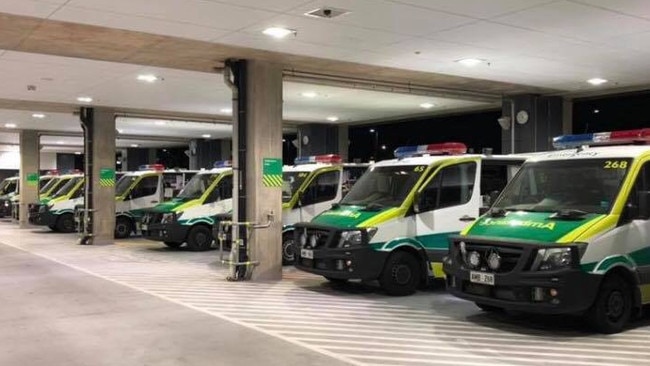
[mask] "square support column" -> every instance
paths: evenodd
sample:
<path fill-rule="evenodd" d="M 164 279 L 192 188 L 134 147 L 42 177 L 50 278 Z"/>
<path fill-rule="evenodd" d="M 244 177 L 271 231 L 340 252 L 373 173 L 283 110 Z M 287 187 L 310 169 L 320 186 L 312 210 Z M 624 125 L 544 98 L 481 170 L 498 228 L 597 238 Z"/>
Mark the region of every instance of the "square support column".
<path fill-rule="evenodd" d="M 39 136 L 37 131 L 27 130 L 20 131 L 20 153 L 21 157 L 20 164 L 20 172 L 19 193 L 20 197 L 19 210 L 19 226 L 22 228 L 28 227 L 28 205 L 32 203 L 37 203 L 38 199 L 40 170 L 40 155 Z"/>
<path fill-rule="evenodd" d="M 267 280 L 279 280 L 282 276 L 282 265 L 281 250 L 282 208 L 281 187 L 267 187 L 263 185 L 263 158 L 282 158 L 282 69 L 280 65 L 254 60 L 250 60 L 247 65 L 246 90 L 248 96 L 246 110 L 248 118 L 246 162 L 247 220 L 262 223 L 267 222 L 267 215 L 272 211 L 275 216 L 275 221 L 269 228 L 255 230 L 251 238 L 250 245 L 251 260 L 261 262 L 253 271 L 252 280 L 262 281 Z"/>

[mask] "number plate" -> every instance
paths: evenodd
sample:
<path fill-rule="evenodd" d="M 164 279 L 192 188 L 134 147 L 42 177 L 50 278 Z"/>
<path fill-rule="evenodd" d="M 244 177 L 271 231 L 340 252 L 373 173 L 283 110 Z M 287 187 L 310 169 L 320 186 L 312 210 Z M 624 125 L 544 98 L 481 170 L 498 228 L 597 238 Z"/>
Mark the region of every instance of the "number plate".
<path fill-rule="evenodd" d="M 146 224 L 142 224 L 141 226 L 141 230 L 144 231 L 148 230 L 148 225 Z"/>
<path fill-rule="evenodd" d="M 475 283 L 489 285 L 494 286 L 495 284 L 495 278 L 494 274 L 479 272 L 471 271 L 470 274 L 470 282 Z"/>
<path fill-rule="evenodd" d="M 313 250 L 307 249 L 301 249 L 300 256 L 303 258 L 309 259 L 313 259 Z"/>

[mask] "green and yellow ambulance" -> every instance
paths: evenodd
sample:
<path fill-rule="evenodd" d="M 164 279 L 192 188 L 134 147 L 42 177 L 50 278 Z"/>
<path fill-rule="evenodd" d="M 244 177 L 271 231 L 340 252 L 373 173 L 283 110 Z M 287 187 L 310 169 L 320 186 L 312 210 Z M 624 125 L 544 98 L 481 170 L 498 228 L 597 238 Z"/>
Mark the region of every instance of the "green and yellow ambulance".
<path fill-rule="evenodd" d="M 481 209 L 489 206 L 490 197 L 495 197 L 525 160 L 524 156 L 492 156 L 465 154 L 467 149 L 461 142 L 399 147 L 395 152 L 395 158 L 373 164 L 342 200 L 309 222 L 295 224 L 295 240 L 299 248 L 295 266 L 301 270 L 323 276 L 334 283 L 355 279 L 368 281 L 377 280 L 386 293 L 393 295 L 409 295 L 431 278 L 443 276 L 441 265 L 443 256 L 447 254 L 449 235 L 457 233 L 478 216 Z"/>
<path fill-rule="evenodd" d="M 58 171 L 52 170 L 46 174 L 39 177 L 39 200 L 52 194 L 56 191 L 57 183 L 59 179 Z M 12 213 L 12 217 L 15 221 L 19 219 L 19 214 L 20 196 L 21 195 L 17 194 L 11 198 Z"/>
<path fill-rule="evenodd" d="M 596 330 L 606 333 L 621 331 L 628 320 L 650 301 L 650 146 L 637 144 L 650 142 L 650 129 L 637 130 L 561 136 L 554 139 L 554 146 L 564 149 L 535 156 L 526 162 L 489 211 L 451 241 L 450 253 L 443 264 L 449 291 L 456 296 L 475 302 L 482 310 L 502 309 L 534 313 L 583 315 Z M 635 143 L 627 146 L 602 146 L 622 143 Z"/>
<path fill-rule="evenodd" d="M 81 174 L 74 174 L 70 175 L 61 175 L 62 185 L 57 192 L 46 198 L 42 198 L 40 204 L 30 205 L 29 210 L 29 220 L 30 224 L 48 226 L 52 231 L 67 233 L 74 232 L 75 228 L 74 215 L 74 209 L 79 202 L 83 202 L 83 194 L 84 176 Z"/>
<path fill-rule="evenodd" d="M 230 213 L 232 209 L 233 175 L 230 161 L 215 162 L 213 169 L 200 171 L 189 181 L 177 196 L 172 199 L 159 204 L 145 213 L 142 220 L 141 229 L 143 237 L 150 240 L 162 242 L 169 247 L 176 248 L 186 243 L 188 249 L 195 251 L 201 251 L 210 249 L 214 240 L 212 230 L 216 222 L 216 216 Z"/>
<path fill-rule="evenodd" d="M 11 177 L 4 179 L 0 185 L 0 218 L 4 217 L 11 216 L 12 212 L 12 198 L 18 194 L 19 188 L 19 177 Z"/>

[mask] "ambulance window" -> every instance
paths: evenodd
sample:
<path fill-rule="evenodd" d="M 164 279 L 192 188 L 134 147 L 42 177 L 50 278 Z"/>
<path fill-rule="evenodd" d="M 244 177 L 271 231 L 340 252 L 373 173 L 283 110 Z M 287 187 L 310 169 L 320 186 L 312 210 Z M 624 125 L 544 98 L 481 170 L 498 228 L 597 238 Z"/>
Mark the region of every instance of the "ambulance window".
<path fill-rule="evenodd" d="M 453 165 L 443 168 L 429 183 L 420 195 L 419 208 L 420 212 L 459 205 L 467 203 L 471 198 L 474 187 L 476 172 L 476 163 L 471 162 Z"/>
<path fill-rule="evenodd" d="M 130 196 L 134 199 L 154 195 L 155 195 L 158 190 L 158 180 L 159 182 L 158 176 L 149 176 L 141 179 L 133 189 Z"/>
<path fill-rule="evenodd" d="M 313 181 L 309 184 L 301 201 L 303 205 L 314 204 L 333 200 L 337 196 L 340 177 L 340 171 L 332 171 L 328 172 L 322 173 L 315 177 Z"/>
<path fill-rule="evenodd" d="M 82 184 L 71 196 L 70 199 L 75 199 L 84 196 L 85 190 L 85 185 Z"/>
<path fill-rule="evenodd" d="M 229 175 L 222 178 L 217 185 L 210 194 L 204 203 L 205 204 L 211 203 L 226 199 L 232 198 L 233 186 L 233 175 Z"/>

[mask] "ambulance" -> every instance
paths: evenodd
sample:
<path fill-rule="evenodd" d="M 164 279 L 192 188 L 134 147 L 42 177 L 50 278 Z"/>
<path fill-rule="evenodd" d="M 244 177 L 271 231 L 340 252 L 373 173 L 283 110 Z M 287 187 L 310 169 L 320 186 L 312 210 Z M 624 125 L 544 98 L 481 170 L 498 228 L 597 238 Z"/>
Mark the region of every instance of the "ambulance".
<path fill-rule="evenodd" d="M 583 315 L 595 330 L 605 333 L 620 332 L 631 317 L 650 301 L 650 145 L 650 129 L 559 136 L 552 142 L 558 150 L 535 156 L 527 161 L 487 213 L 451 240 L 449 255 L 444 262 L 448 288 L 453 295 L 475 302 L 479 308 L 488 311 L 504 309 L 532 313 Z"/>
<path fill-rule="evenodd" d="M 328 209 L 342 198 L 343 192 L 343 168 L 341 156 L 330 154 L 326 155 L 299 157 L 295 159 L 295 165 L 283 167 L 282 205 L 283 209 L 282 216 L 283 225 L 282 236 L 282 254 L 283 264 L 292 264 L 295 260 L 294 237 L 294 224 L 299 222 L 308 221 L 320 213 Z"/>
<path fill-rule="evenodd" d="M 50 171 L 46 174 L 39 177 L 39 192 L 38 194 L 39 200 L 42 198 L 55 193 L 59 176 L 57 171 Z M 19 215 L 20 195 L 16 193 L 10 200 L 10 202 L 12 209 L 11 215 L 14 220 L 19 220 Z"/>
<path fill-rule="evenodd" d="M 59 190 L 49 197 L 41 199 L 39 204 L 29 205 L 28 219 L 31 224 L 47 226 L 53 231 L 65 233 L 69 233 L 75 231 L 74 212 L 75 207 L 79 202 L 83 202 L 84 194 L 84 178 L 83 174 L 74 174 L 70 175 L 62 175 L 61 180 L 63 184 Z"/>
<path fill-rule="evenodd" d="M 412 294 L 421 285 L 430 279 L 443 276 L 441 263 L 448 250 L 448 237 L 459 232 L 489 206 L 490 200 L 498 194 L 525 160 L 525 156 L 506 156 L 466 154 L 467 148 L 463 143 L 447 143 L 401 147 L 395 150 L 395 158 L 373 164 L 342 200 L 307 223 L 299 223 L 294 226 L 297 258 L 295 265 L 298 269 L 323 276 L 334 283 L 355 279 L 370 281 L 377 280 L 387 294 L 397 296 Z"/>
<path fill-rule="evenodd" d="M 12 198 L 18 194 L 19 186 L 19 177 L 11 177 L 4 179 L 0 185 L 0 218 L 4 217 L 11 216 L 12 210 Z"/>
<path fill-rule="evenodd" d="M 230 213 L 232 209 L 233 175 L 231 161 L 215 162 L 213 169 L 197 172 L 175 198 L 159 204 L 145 213 L 142 219 L 141 229 L 143 237 L 150 240 L 162 242 L 168 247 L 177 248 L 186 243 L 187 248 L 193 251 L 201 251 L 210 249 L 214 240 L 212 231 L 215 224 L 217 215 Z"/>
<path fill-rule="evenodd" d="M 115 238 L 120 239 L 128 238 L 133 233 L 137 231 L 145 211 L 154 207 L 165 200 L 173 198 L 197 172 L 192 171 L 178 170 L 166 170 L 164 166 L 160 164 L 141 165 L 138 171 L 125 173 L 115 186 L 115 195 L 116 217 Z"/>

